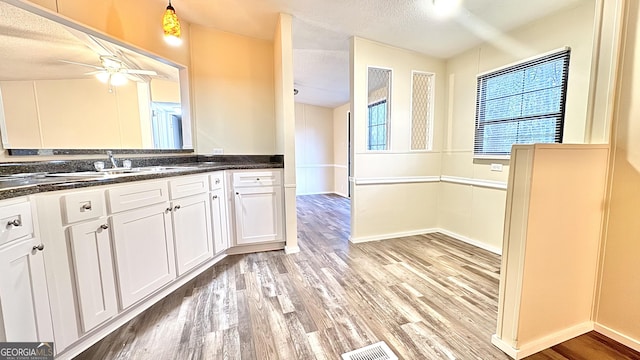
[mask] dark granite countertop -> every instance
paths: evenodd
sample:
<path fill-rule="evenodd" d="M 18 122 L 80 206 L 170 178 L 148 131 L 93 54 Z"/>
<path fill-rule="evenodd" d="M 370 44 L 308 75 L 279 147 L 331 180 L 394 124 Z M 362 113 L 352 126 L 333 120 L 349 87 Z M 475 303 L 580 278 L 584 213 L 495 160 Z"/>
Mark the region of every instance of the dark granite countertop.
<path fill-rule="evenodd" d="M 184 170 L 174 168 L 165 171 L 133 173 L 98 178 L 94 177 L 49 177 L 43 173 L 60 173 L 84 171 L 91 171 L 95 160 L 56 161 L 32 163 L 0 163 L 0 174 L 5 177 L 0 179 L 0 200 L 39 193 L 89 187 L 156 179 L 225 170 L 284 168 L 282 155 L 268 156 L 224 156 L 196 156 L 169 158 L 152 158 L 132 159 L 133 167 L 154 166 L 183 166 Z"/>

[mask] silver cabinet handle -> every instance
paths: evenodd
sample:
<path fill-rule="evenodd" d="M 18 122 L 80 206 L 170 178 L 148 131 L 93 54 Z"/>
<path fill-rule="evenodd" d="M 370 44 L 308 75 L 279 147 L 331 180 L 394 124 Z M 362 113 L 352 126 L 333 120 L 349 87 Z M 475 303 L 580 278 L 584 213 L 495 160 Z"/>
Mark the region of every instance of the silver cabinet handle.
<path fill-rule="evenodd" d="M 82 205 L 82 209 L 84 210 L 88 210 L 87 211 L 92 209 L 92 205 L 89 203 Z"/>
<path fill-rule="evenodd" d="M 175 211 L 176 211 L 182 207 L 179 205 L 175 205 L 173 209 Z"/>
<path fill-rule="evenodd" d="M 22 226 L 21 220 L 19 219 L 15 219 L 11 221 L 10 220 L 7 224 L 7 227 L 11 226 L 18 227 Z"/>
<path fill-rule="evenodd" d="M 217 195 L 213 195 L 212 198 L 214 200 L 218 199 L 218 196 Z"/>
<path fill-rule="evenodd" d="M 110 228 L 109 227 L 107 224 L 104 224 L 100 225 L 100 227 L 102 230 L 106 230 Z"/>
<path fill-rule="evenodd" d="M 37 250 L 40 251 L 44 250 L 44 244 L 40 243 L 42 244 L 36 245 L 38 246 L 33 246 L 32 250 L 35 251 Z"/>

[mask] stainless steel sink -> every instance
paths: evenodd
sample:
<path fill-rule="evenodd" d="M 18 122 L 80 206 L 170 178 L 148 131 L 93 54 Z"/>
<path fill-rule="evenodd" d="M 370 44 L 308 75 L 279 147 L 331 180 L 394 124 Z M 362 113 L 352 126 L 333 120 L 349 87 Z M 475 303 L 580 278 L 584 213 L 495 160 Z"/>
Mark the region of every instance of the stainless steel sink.
<path fill-rule="evenodd" d="M 197 169 L 197 167 L 189 166 L 151 166 L 149 167 L 123 168 L 116 168 L 104 169 L 100 171 L 86 171 L 62 173 L 52 173 L 46 174 L 46 176 L 53 177 L 62 177 L 85 178 L 109 178 L 134 175 L 150 174 L 155 173 L 168 172 Z"/>

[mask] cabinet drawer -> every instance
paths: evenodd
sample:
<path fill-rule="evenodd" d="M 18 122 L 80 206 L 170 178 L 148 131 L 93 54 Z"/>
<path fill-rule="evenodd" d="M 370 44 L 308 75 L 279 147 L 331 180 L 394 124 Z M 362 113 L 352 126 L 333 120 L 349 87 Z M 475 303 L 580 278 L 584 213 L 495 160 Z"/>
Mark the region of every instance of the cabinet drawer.
<path fill-rule="evenodd" d="M 268 170 L 264 171 L 236 172 L 233 173 L 233 187 L 245 187 L 268 186 L 281 185 L 281 172 L 276 170 Z"/>
<path fill-rule="evenodd" d="M 114 188 L 107 190 L 107 194 L 109 209 L 111 213 L 119 212 L 147 206 L 168 201 L 169 195 L 167 183 L 163 182 L 148 182 L 123 186 Z"/>
<path fill-rule="evenodd" d="M 4 244 L 13 240 L 29 236 L 33 233 L 33 223 L 31 211 L 31 206 L 29 202 L 21 203 L 3 206 L 0 206 L 0 245 Z"/>
<path fill-rule="evenodd" d="M 74 223 L 80 221 L 98 218 L 105 215 L 105 204 L 104 195 L 102 190 L 94 190 L 92 191 L 84 191 L 63 196 L 62 199 L 63 210 L 65 215 L 65 220 L 67 224 Z"/>
<path fill-rule="evenodd" d="M 195 176 L 186 176 L 174 178 L 169 181 L 169 186 L 171 198 L 174 199 L 205 193 L 209 191 L 209 185 L 207 175 L 197 175 Z"/>
<path fill-rule="evenodd" d="M 221 170 L 220 172 L 216 172 L 210 175 L 210 178 L 211 190 L 216 190 L 223 189 L 224 187 L 224 174 Z"/>

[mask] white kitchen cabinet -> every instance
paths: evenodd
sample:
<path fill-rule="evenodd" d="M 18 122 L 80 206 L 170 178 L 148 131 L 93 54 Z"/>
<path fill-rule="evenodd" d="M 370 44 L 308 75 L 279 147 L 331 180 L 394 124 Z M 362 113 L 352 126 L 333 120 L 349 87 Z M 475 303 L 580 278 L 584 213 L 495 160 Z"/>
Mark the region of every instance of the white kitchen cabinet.
<path fill-rule="evenodd" d="M 214 246 L 214 253 L 217 254 L 225 250 L 229 247 L 229 238 L 227 228 L 227 223 L 225 194 L 224 189 L 221 188 L 216 190 L 211 190 L 211 209 L 212 231 Z"/>
<path fill-rule="evenodd" d="M 173 200 L 172 216 L 174 233 L 176 260 L 178 275 L 181 275 L 208 259 L 212 258 L 214 252 L 212 240 L 211 217 L 211 209 L 208 194 L 206 193 L 179 199 Z"/>
<path fill-rule="evenodd" d="M 195 175 L 172 178 L 169 182 L 169 188 L 172 207 L 172 217 L 177 271 L 178 275 L 182 275 L 207 260 L 213 257 L 214 250 L 212 237 L 211 214 L 211 208 L 209 196 L 209 180 L 206 174 Z"/>
<path fill-rule="evenodd" d="M 0 341 L 16 342 L 53 341 L 53 334 L 44 263 L 42 254 L 43 246 L 37 238 L 29 237 L 22 240 L 16 240 L 0 248 L 0 303 L 2 326 L 0 326 Z"/>
<path fill-rule="evenodd" d="M 235 245 L 243 245 L 281 241 L 283 240 L 283 212 L 282 199 L 281 172 L 277 170 L 268 170 L 266 171 L 239 172 L 233 173 L 233 183 L 235 223 Z"/>
<path fill-rule="evenodd" d="M 227 198 L 225 190 L 225 173 L 221 171 L 210 174 L 210 187 L 212 230 L 215 254 L 218 254 L 229 248 L 229 228 L 228 219 L 229 219 L 227 210 L 228 206 Z"/>
<path fill-rule="evenodd" d="M 112 215 L 111 221 L 118 288 L 121 308 L 124 309 L 139 301 L 170 282 L 176 277 L 172 226 L 171 225 L 171 208 L 168 201 Z"/>
<path fill-rule="evenodd" d="M 105 219 L 98 219 L 69 227 L 68 229 L 74 275 L 80 320 L 83 332 L 87 332 L 117 314 L 117 304 L 111 245 L 111 239 L 108 225 Z"/>

